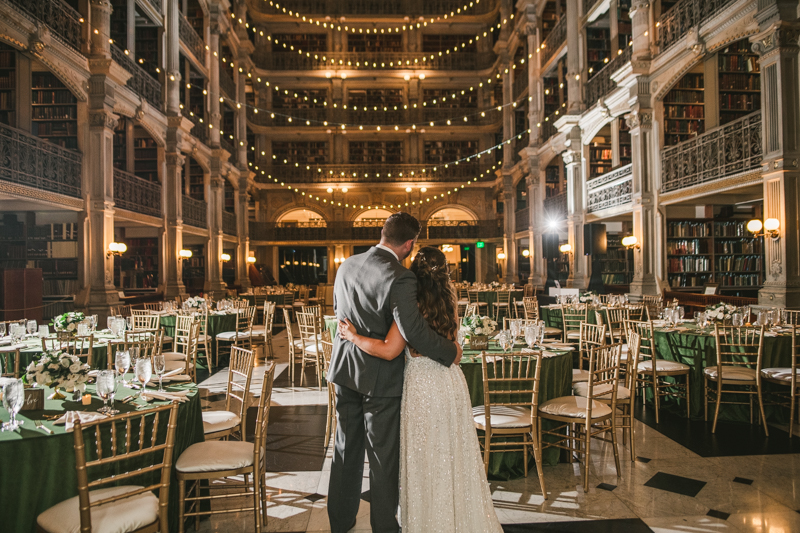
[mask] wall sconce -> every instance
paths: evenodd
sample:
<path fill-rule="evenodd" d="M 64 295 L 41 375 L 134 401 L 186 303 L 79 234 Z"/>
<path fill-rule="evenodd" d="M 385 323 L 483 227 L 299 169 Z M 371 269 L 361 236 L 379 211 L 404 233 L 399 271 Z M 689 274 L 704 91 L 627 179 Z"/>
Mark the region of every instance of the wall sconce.
<path fill-rule="evenodd" d="M 530 255 L 530 251 L 527 249 L 523 249 L 522 252 L 522 256 L 526 258 L 528 258 Z"/>
<path fill-rule="evenodd" d="M 248 256 L 247 259 L 247 263 L 252 264 L 256 263 L 256 258 L 253 256 Z"/>
<path fill-rule="evenodd" d="M 441 247 L 442 252 L 448 253 L 446 252 L 451 252 L 454 250 L 452 246 L 448 244 L 443 244 Z"/>
<path fill-rule="evenodd" d="M 634 235 L 630 235 L 623 238 L 621 242 L 622 245 L 629 249 L 640 249 L 640 245 L 639 245 L 637 237 L 633 236 Z"/>
<path fill-rule="evenodd" d="M 230 254 L 224 253 L 223 252 L 220 256 L 220 260 L 224 262 L 227 262 L 231 260 L 231 258 Z"/>
<path fill-rule="evenodd" d="M 779 231 L 780 227 L 780 221 L 775 218 L 768 218 L 763 223 L 758 219 L 753 219 L 748 222 L 746 227 L 753 235 L 753 237 L 763 237 L 768 236 L 775 240 L 779 239 L 780 235 Z M 764 231 L 761 233 L 762 227 Z"/>
<path fill-rule="evenodd" d="M 111 242 L 108 246 L 107 253 L 107 257 L 116 256 L 120 256 L 127 251 L 127 246 L 125 243 Z"/>
<path fill-rule="evenodd" d="M 188 259 L 192 257 L 193 253 L 191 250 L 186 249 L 182 249 L 178 251 L 179 260 L 183 260 Z"/>
<path fill-rule="evenodd" d="M 566 254 L 572 253 L 572 248 L 571 244 L 567 243 L 560 246 L 559 249 L 561 253 L 568 253 Z"/>
<path fill-rule="evenodd" d="M 500 250 L 497 254 L 497 258 L 498 260 L 502 260 L 506 259 L 506 255 L 504 251 L 502 250 Z"/>

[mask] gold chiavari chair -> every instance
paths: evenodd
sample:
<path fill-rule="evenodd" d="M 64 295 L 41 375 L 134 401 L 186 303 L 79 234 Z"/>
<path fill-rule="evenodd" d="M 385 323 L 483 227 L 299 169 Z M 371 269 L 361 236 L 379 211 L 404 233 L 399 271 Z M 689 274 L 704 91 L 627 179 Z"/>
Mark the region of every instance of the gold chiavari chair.
<path fill-rule="evenodd" d="M 626 339 L 625 333 L 626 333 L 625 325 L 628 320 L 630 320 L 629 311 L 627 308 L 619 307 L 606 308 L 608 327 L 607 334 L 611 344 L 620 343 L 624 343 Z M 602 316 L 602 313 L 598 311 L 596 316 Z"/>
<path fill-rule="evenodd" d="M 780 311 L 783 313 L 782 320 L 786 325 L 800 325 L 800 310 L 793 310 L 785 309 Z"/>
<path fill-rule="evenodd" d="M 506 316 L 510 316 L 510 299 L 511 291 L 497 291 L 497 300 L 494 302 L 492 304 L 494 310 L 495 320 L 499 320 L 500 312 L 503 311 Z"/>
<path fill-rule="evenodd" d="M 210 337 L 207 332 L 208 316 L 208 310 L 204 311 L 200 311 L 196 312 L 196 317 L 199 325 L 198 334 L 198 354 L 200 350 L 200 346 L 202 346 L 202 351 L 206 360 L 206 364 L 209 370 L 213 372 L 213 367 L 211 353 L 209 349 L 209 345 Z"/>
<path fill-rule="evenodd" d="M 488 310 L 488 303 L 480 301 L 480 292 L 476 290 L 468 290 L 467 295 L 468 293 L 468 299 L 470 304 L 475 304 L 478 309 L 478 314 L 482 314 L 484 308 Z"/>
<path fill-rule="evenodd" d="M 218 364 L 221 352 L 221 347 L 228 350 L 234 346 L 242 347 L 249 350 L 252 349 L 251 337 L 250 332 L 252 328 L 255 312 L 255 306 L 249 306 L 244 308 L 239 308 L 235 314 L 236 318 L 236 325 L 234 330 L 222 332 L 216 335 L 216 359 L 215 364 Z"/>
<path fill-rule="evenodd" d="M 591 349 L 602 346 L 606 344 L 606 326 L 581 322 L 579 331 L 580 335 L 579 344 L 579 369 L 573 369 L 573 374 L 572 383 L 589 381 L 589 372 L 584 367 L 584 360 L 588 369 L 589 356 Z"/>
<path fill-rule="evenodd" d="M 294 385 L 295 365 L 296 357 L 299 353 L 302 357 L 302 343 L 300 339 L 295 339 L 292 330 L 291 313 L 290 309 L 282 308 L 283 313 L 289 349 L 289 374 L 292 385 Z"/>
<path fill-rule="evenodd" d="M 267 454 L 266 445 L 268 423 L 275 368 L 275 363 L 271 361 L 264 375 L 258 409 L 253 443 L 232 441 L 206 441 L 193 444 L 182 453 L 175 464 L 179 486 L 179 533 L 184 533 L 185 518 L 195 516 L 195 529 L 199 528 L 200 516 L 212 514 L 229 513 L 237 513 L 251 509 L 254 514 L 255 532 L 260 533 L 267 529 L 266 459 Z M 244 508 L 238 506 L 228 509 L 215 509 L 210 511 L 199 507 L 202 500 L 223 499 L 232 497 L 253 498 L 253 506 Z M 241 490 L 234 493 L 232 483 L 214 483 L 213 480 L 244 476 L 244 483 L 238 486 Z M 213 492 L 220 488 L 225 493 L 217 494 L 209 494 L 203 491 Z M 248 481 L 251 475 L 253 479 L 252 490 Z M 187 509 L 186 501 L 191 502 Z M 187 481 L 189 486 L 187 493 Z"/>
<path fill-rule="evenodd" d="M 251 340 L 255 346 L 262 344 L 269 350 L 268 358 L 273 360 L 274 356 L 272 341 L 273 337 L 272 333 L 276 304 L 265 300 L 263 304 L 263 325 L 253 327 L 251 331 Z"/>
<path fill-rule="evenodd" d="M 794 421 L 796 416 L 796 409 L 798 398 L 798 387 L 800 387 L 797 377 L 800 370 L 800 346 L 797 341 L 797 325 L 792 325 L 792 340 L 791 367 L 777 367 L 761 368 L 760 373 L 762 381 L 766 381 L 784 387 L 789 387 L 789 391 L 773 391 L 769 394 L 770 404 L 774 404 L 789 408 L 790 412 L 789 437 L 792 438 Z"/>
<path fill-rule="evenodd" d="M 235 309 L 245 309 L 251 306 L 250 305 L 247 299 L 235 299 L 233 300 L 232 301 L 232 307 Z"/>
<path fill-rule="evenodd" d="M 132 306 L 128 304 L 122 304 L 124 305 L 111 306 L 109 316 L 120 316 L 126 318 L 132 314 Z"/>
<path fill-rule="evenodd" d="M 476 428 L 485 432 L 481 444 L 485 469 L 488 474 L 490 454 L 494 452 L 523 451 L 524 471 L 527 478 L 529 449 L 533 454 L 543 495 L 547 500 L 547 494 L 542 466 L 542 452 L 538 418 L 539 410 L 539 386 L 541 370 L 541 355 L 527 352 L 495 354 L 491 353 L 491 360 L 484 351 L 481 355 L 484 404 L 473 408 L 473 419 Z M 522 436 L 522 442 L 508 437 Z M 493 442 L 493 437 L 501 439 Z"/>
<path fill-rule="evenodd" d="M 298 297 L 293 303 L 293 309 L 295 313 L 302 310 L 303 307 L 310 305 L 309 300 L 309 292 L 310 292 L 308 287 L 302 286 L 298 291 Z"/>
<path fill-rule="evenodd" d="M 574 395 L 554 398 L 539 405 L 539 440 L 543 450 L 552 447 L 567 450 L 571 453 L 585 455 L 584 466 L 584 492 L 589 492 L 589 482 L 588 475 L 591 452 L 591 438 L 610 443 L 613 450 L 617 475 L 621 474 L 616 437 L 616 412 L 619 378 L 619 359 L 621 348 L 620 344 L 592 347 L 589 358 L 589 377 L 585 396 Z M 545 431 L 542 427 L 542 420 L 550 420 L 561 424 L 557 427 Z M 541 439 L 545 435 L 555 440 L 548 442 Z M 563 433 L 566 428 L 570 428 L 569 434 Z"/>
<path fill-rule="evenodd" d="M 655 345 L 652 322 L 636 321 L 627 321 L 628 334 L 635 332 L 639 334 L 640 338 L 639 361 L 636 368 L 637 378 L 636 382 L 638 387 L 643 389 L 652 388 L 657 424 L 659 421 L 660 397 L 670 396 L 684 399 L 686 403 L 687 418 L 691 418 L 690 393 L 690 367 L 684 363 L 659 358 Z M 684 383 L 678 383 L 675 378 L 684 376 Z M 668 381 L 663 378 L 670 378 L 674 381 Z M 633 372 L 632 366 L 627 371 Z"/>
<path fill-rule="evenodd" d="M 479 311 L 478 305 L 474 303 L 469 303 L 471 304 L 468 304 L 464 312 L 464 314 L 461 318 L 468 316 L 478 315 L 478 311 Z"/>
<path fill-rule="evenodd" d="M 318 385 L 321 390 L 322 383 L 322 373 L 324 365 L 322 361 L 322 354 L 320 344 L 320 336 L 321 332 L 317 316 L 312 313 L 297 312 L 296 316 L 298 324 L 301 343 L 302 357 L 301 355 L 302 369 L 301 371 L 304 376 L 305 366 L 310 362 L 316 366 Z"/>
<path fill-rule="evenodd" d="M 163 344 L 163 331 L 159 329 L 157 330 L 143 331 L 126 331 L 124 334 L 124 343 L 117 344 L 116 346 L 123 346 L 123 349 L 130 351 L 132 349 L 138 351 L 138 358 L 151 358 L 162 354 Z M 108 369 L 114 369 L 114 352 L 110 344 L 107 350 L 108 358 Z"/>
<path fill-rule="evenodd" d="M 539 320 L 539 310 L 538 301 L 537 297 L 533 296 L 524 296 L 521 301 L 523 308 L 524 318 L 528 320 Z"/>
<path fill-rule="evenodd" d="M 0 377 L 12 377 L 16 379 L 20 378 L 20 346 L 4 346 L 0 348 Z"/>
<path fill-rule="evenodd" d="M 143 304 L 144 310 L 149 311 L 161 311 L 162 309 L 162 302 L 149 302 Z"/>
<path fill-rule="evenodd" d="M 325 441 L 325 449 L 329 448 L 331 434 L 336 431 L 336 406 L 335 387 L 333 383 L 327 380 L 327 375 L 332 355 L 332 351 L 333 345 L 331 341 L 330 331 L 326 329 L 321 333 L 321 343 L 323 355 L 325 377 L 327 386 L 328 406 L 326 422 Z"/>
<path fill-rule="evenodd" d="M 577 342 L 580 338 L 580 324 L 587 322 L 588 310 L 588 306 L 584 304 L 578 304 L 574 305 L 561 305 L 560 309 L 562 325 L 563 342 Z"/>
<path fill-rule="evenodd" d="M 184 367 L 186 374 L 192 377 L 192 381 L 197 382 L 196 367 L 197 362 L 198 342 L 200 325 L 197 317 L 190 315 L 178 315 L 176 318 L 175 337 L 174 343 L 175 351 L 161 352 L 165 356 L 166 366 L 165 371 L 168 372 Z"/>
<path fill-rule="evenodd" d="M 459 317 L 465 317 L 466 309 L 470 303 L 468 291 L 465 287 L 459 287 L 457 290 L 458 297 L 457 304 L 457 312 Z"/>
<path fill-rule="evenodd" d="M 766 437 L 768 434 L 768 426 L 765 418 L 760 370 L 763 356 L 764 326 L 752 327 L 721 326 L 715 323 L 715 335 L 717 358 L 717 364 L 703 369 L 704 379 L 704 419 L 708 420 L 708 400 L 715 401 L 715 410 L 711 433 L 715 433 L 721 404 L 750 405 L 750 422 L 753 423 L 753 395 L 757 398 L 760 415 L 760 421 L 763 425 Z M 749 402 L 723 400 L 722 394 L 728 395 L 735 394 L 746 395 Z"/>
<path fill-rule="evenodd" d="M 628 310 L 628 320 L 639 321 L 645 321 L 649 320 L 646 309 L 643 304 L 629 304 L 627 308 Z"/>
<path fill-rule="evenodd" d="M 203 426 L 206 441 L 213 439 L 227 438 L 231 436 L 237 437 L 240 441 L 245 441 L 246 412 L 248 405 L 248 397 L 253 369 L 253 351 L 234 346 L 231 350 L 231 358 L 228 371 L 228 379 L 225 406 L 224 410 L 207 410 L 202 412 Z"/>
<path fill-rule="evenodd" d="M 159 315 L 151 314 L 146 311 L 138 310 L 133 310 L 131 315 L 132 319 L 132 325 L 134 331 L 159 329 L 160 325 L 160 319 Z"/>
<path fill-rule="evenodd" d="M 36 517 L 38 530 L 50 533 L 69 531 L 89 532 L 93 531 L 146 532 L 168 531 L 169 494 L 177 421 L 178 407 L 177 403 L 151 408 L 144 412 L 136 411 L 83 424 L 79 420 L 75 422 L 73 431 L 78 495 L 54 505 Z M 160 422 L 167 416 L 166 432 Z M 120 484 L 141 481 L 142 485 Z M 84 440 L 95 436 L 94 443 Z"/>
<path fill-rule="evenodd" d="M 663 306 L 663 297 L 660 295 L 642 295 L 642 304 L 647 314 L 645 319 L 644 313 L 643 311 L 642 320 L 651 320 L 655 317 L 658 317 L 658 309 Z"/>
<path fill-rule="evenodd" d="M 56 338 L 41 338 L 43 352 L 60 351 L 76 356 L 83 360 L 91 368 L 93 368 L 93 357 L 94 335 L 82 336 L 61 335 L 57 334 Z"/>
<path fill-rule="evenodd" d="M 295 299 L 293 291 L 288 291 L 288 290 L 283 293 L 283 303 L 278 305 L 277 304 L 277 308 L 284 310 L 288 310 L 290 314 L 289 317 L 291 321 L 291 314 L 294 310 L 294 301 Z"/>

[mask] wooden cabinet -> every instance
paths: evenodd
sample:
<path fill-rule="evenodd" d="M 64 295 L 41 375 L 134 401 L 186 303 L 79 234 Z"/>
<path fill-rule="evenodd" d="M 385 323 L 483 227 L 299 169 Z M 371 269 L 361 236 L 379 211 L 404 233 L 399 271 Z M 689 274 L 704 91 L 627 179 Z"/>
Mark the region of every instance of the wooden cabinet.
<path fill-rule="evenodd" d="M 42 269 L 36 268 L 24 269 L 0 269 L 0 320 L 17 320 L 22 319 L 42 321 L 43 317 L 42 297 L 43 283 Z"/>

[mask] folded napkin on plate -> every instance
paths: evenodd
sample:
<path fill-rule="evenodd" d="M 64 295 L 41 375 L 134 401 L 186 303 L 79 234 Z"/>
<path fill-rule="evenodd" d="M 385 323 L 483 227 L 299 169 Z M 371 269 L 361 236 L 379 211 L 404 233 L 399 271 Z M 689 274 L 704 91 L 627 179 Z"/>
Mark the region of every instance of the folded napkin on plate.
<path fill-rule="evenodd" d="M 765 338 L 766 337 L 777 337 L 779 333 L 773 332 L 768 331 L 764 333 Z"/>
<path fill-rule="evenodd" d="M 149 390 L 145 392 L 147 399 L 154 399 L 162 401 L 172 401 L 176 400 L 180 402 L 188 401 L 186 396 L 190 391 L 179 391 L 161 392 Z"/>
<path fill-rule="evenodd" d="M 23 349 L 27 347 L 29 347 L 25 344 L 16 344 L 12 345 L 0 346 L 0 352 L 11 352 L 16 350 L 17 349 Z"/>
<path fill-rule="evenodd" d="M 184 374 L 175 374 L 167 377 L 166 375 L 162 377 L 162 383 L 177 382 L 192 382 L 192 377 L 188 375 Z M 184 370 L 183 368 L 178 370 Z"/>
<path fill-rule="evenodd" d="M 79 420 L 83 424 L 108 418 L 106 415 L 100 413 L 88 411 L 69 411 L 53 422 L 55 424 L 64 424 L 66 432 L 72 431 L 75 422 Z"/>

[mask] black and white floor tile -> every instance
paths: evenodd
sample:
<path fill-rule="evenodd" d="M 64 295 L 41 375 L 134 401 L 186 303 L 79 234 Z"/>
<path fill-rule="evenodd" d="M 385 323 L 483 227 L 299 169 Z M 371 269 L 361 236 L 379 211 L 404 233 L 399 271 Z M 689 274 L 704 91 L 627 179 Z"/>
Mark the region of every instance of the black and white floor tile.
<path fill-rule="evenodd" d="M 656 425 L 651 412 L 640 408 L 636 423 L 636 461 L 631 463 L 629 448 L 620 446 L 621 476 L 616 475 L 613 454 L 607 444 L 593 444 L 590 470 L 590 492 L 584 493 L 580 463 L 562 463 L 545 469 L 549 499 L 542 498 L 535 470 L 525 479 L 490 482 L 496 512 L 506 533 L 540 532 L 557 533 L 665 532 L 696 533 L 759 532 L 786 533 L 800 530 L 800 437 L 789 437 L 784 428 L 770 427 L 770 438 L 765 438 L 756 425 L 722 424 L 713 437 L 704 422 L 693 422 L 661 412 L 660 423 Z M 331 453 L 323 445 L 328 393 L 317 390 L 314 370 L 307 369 L 303 383 L 293 387 L 288 378 L 288 347 L 285 331 L 275 336 L 276 375 L 270 419 L 267 485 L 269 491 L 267 532 L 329 532 L 326 507 Z M 242 513 L 218 515 L 200 522 L 201 532 L 254 532 L 253 513 Z M 204 410 L 224 406 L 226 369 L 218 369 L 202 383 Z M 370 532 L 368 464 L 362 481 L 362 500 L 354 532 Z M 251 389 L 253 403 L 260 392 L 265 363 L 261 359 L 253 374 Z M 251 407 L 248 418 L 250 427 L 254 423 L 255 412 Z M 225 504 L 237 506 L 236 499 Z"/>

